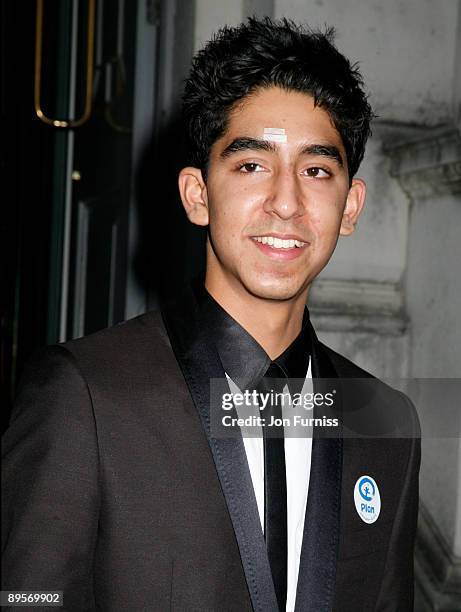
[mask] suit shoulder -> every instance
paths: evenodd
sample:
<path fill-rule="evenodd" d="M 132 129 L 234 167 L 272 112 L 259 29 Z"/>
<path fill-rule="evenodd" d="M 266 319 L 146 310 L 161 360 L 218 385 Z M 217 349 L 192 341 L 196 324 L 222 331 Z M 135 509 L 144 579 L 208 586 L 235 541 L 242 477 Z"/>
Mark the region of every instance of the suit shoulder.
<path fill-rule="evenodd" d="M 156 311 L 151 311 L 97 332 L 50 347 L 47 350 L 57 350 L 70 354 L 86 381 L 109 381 L 116 386 L 118 380 L 121 384 L 129 378 L 140 378 L 156 373 L 160 374 L 174 370 L 174 358 L 169 339 L 160 313 Z"/>
<path fill-rule="evenodd" d="M 322 348 L 327 354 L 341 379 L 346 379 L 343 383 L 344 391 L 349 398 L 351 404 L 362 406 L 366 406 L 367 420 L 373 414 L 377 425 L 381 426 L 383 431 L 390 429 L 397 431 L 399 436 L 406 437 L 420 437 L 421 433 L 417 411 L 412 401 L 406 394 L 383 381 L 326 345 L 322 344 Z"/>
<path fill-rule="evenodd" d="M 136 317 L 79 338 L 67 341 L 58 345 L 78 357 L 86 354 L 120 350 L 127 351 L 135 350 L 139 352 L 149 346 L 161 344 L 169 345 L 169 341 L 160 313 L 156 311 L 150 311 Z"/>
<path fill-rule="evenodd" d="M 336 370 L 341 373 L 341 377 L 350 378 L 372 378 L 377 380 L 376 377 L 347 358 L 332 349 L 323 343 L 320 343 L 323 350 L 325 351 L 335 367 Z"/>

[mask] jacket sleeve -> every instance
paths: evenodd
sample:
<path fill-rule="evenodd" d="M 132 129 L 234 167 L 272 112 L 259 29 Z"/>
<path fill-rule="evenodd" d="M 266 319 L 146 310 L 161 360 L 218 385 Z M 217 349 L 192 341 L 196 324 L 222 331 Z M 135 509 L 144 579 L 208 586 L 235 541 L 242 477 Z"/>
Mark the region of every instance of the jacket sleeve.
<path fill-rule="evenodd" d="M 399 501 L 399 506 L 394 521 L 383 578 L 375 612 L 413 612 L 414 596 L 414 565 L 413 558 L 417 524 L 419 500 L 419 473 L 421 458 L 421 431 L 418 417 L 414 406 L 407 396 L 402 393 L 401 395 L 407 405 L 410 422 L 406 428 L 406 436 L 411 433 L 411 437 L 405 438 L 409 446 L 409 455 L 404 482 Z"/>
<path fill-rule="evenodd" d="M 2 581 L 4 590 L 63 590 L 64 610 L 80 611 L 93 609 L 92 568 L 99 513 L 98 452 L 95 423 L 89 391 L 72 354 L 60 345 L 48 348 L 26 368 L 13 410 L 10 424 L 3 438 L 2 519 Z"/>

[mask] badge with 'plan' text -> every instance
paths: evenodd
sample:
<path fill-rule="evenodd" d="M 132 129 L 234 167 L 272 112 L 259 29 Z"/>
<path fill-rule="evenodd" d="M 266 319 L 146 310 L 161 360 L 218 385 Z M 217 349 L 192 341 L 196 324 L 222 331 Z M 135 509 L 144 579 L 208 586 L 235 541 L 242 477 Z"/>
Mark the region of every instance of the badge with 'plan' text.
<path fill-rule="evenodd" d="M 354 490 L 354 501 L 357 512 L 362 520 L 366 523 L 370 524 L 375 522 L 379 516 L 381 508 L 381 500 L 379 490 L 376 482 L 371 476 L 363 475 L 357 481 Z"/>

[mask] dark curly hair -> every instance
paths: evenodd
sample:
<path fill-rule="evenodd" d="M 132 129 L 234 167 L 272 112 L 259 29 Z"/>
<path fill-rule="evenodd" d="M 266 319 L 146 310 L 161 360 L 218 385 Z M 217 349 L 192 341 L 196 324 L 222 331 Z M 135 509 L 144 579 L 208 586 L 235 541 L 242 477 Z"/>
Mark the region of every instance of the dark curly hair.
<path fill-rule="evenodd" d="M 300 91 L 312 96 L 316 105 L 325 109 L 329 114 L 342 139 L 346 152 L 350 180 L 355 175 L 363 158 L 373 113 L 363 89 L 363 80 L 356 64 L 352 65 L 333 45 L 334 31 L 331 27 L 323 33 L 297 24 L 287 19 L 274 21 L 267 17 L 263 19 L 251 18 L 236 27 L 224 27 L 195 55 L 189 77 L 186 81 L 183 98 L 183 114 L 186 124 L 186 133 L 190 163 L 202 170 L 206 179 L 210 150 L 214 142 L 225 133 L 230 110 L 238 101 L 258 89 L 277 86 L 286 90 Z"/>

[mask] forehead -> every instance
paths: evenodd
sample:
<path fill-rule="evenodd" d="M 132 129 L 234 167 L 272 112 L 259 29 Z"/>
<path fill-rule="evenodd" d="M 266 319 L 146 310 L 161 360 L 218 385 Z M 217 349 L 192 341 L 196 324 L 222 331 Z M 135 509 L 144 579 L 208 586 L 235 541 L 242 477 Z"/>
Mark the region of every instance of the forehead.
<path fill-rule="evenodd" d="M 289 91 L 276 87 L 272 87 L 264 89 L 259 89 L 236 104 L 229 114 L 226 131 L 222 138 L 223 144 L 235 137 L 245 135 L 262 138 L 269 128 L 284 130 L 287 135 L 287 142 L 304 141 L 327 142 L 342 147 L 342 140 L 327 111 L 315 105 L 313 97 L 305 93 L 294 91 Z"/>

